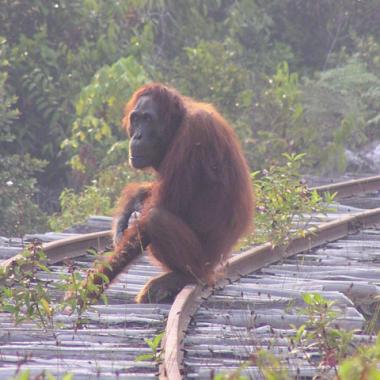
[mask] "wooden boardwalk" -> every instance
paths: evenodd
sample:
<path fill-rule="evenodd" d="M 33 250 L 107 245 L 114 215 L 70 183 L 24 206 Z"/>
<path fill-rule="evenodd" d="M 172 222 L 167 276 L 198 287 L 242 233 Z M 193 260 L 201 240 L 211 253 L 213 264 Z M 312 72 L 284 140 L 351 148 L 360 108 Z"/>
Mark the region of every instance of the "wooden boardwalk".
<path fill-rule="evenodd" d="M 332 326 L 342 331 L 354 331 L 350 352 L 358 345 L 373 342 L 375 332 L 379 330 L 380 300 L 380 193 L 376 192 L 365 196 L 356 196 L 341 202 L 334 213 L 329 213 L 326 220 L 306 239 L 296 239 L 285 251 L 273 249 L 269 245 L 238 254 L 230 260 L 227 277 L 232 279 L 241 278 L 238 282 L 221 281 L 221 289 L 202 289 L 198 286 L 188 286 L 178 296 L 169 314 L 167 324 L 164 363 L 161 369 L 161 379 L 213 379 L 216 374 L 238 374 L 250 379 L 265 379 L 264 375 L 258 365 L 258 353 L 275 356 L 276 363 L 287 372 L 290 378 L 310 379 L 314 378 L 333 379 L 336 375 L 333 366 L 319 366 L 323 357 L 320 349 L 310 341 L 294 345 L 296 329 L 309 320 L 303 298 L 306 293 L 317 293 L 325 299 L 333 302 L 333 311 L 337 315 Z M 374 210 L 364 210 L 356 207 L 364 204 Z"/>
<path fill-rule="evenodd" d="M 74 373 L 74 379 L 127 379 L 142 380 L 155 378 L 158 371 L 157 363 L 150 361 L 135 362 L 137 355 L 152 353 L 144 339 L 151 338 L 164 331 L 166 318 L 171 305 L 139 305 L 134 303 L 134 297 L 149 277 L 158 274 L 158 270 L 147 261 L 145 257 L 135 263 L 127 274 L 121 274 L 118 280 L 107 291 L 109 305 L 95 305 L 82 316 L 88 320 L 85 329 L 73 330 L 73 322 L 76 317 L 62 314 L 55 317 L 57 327 L 52 331 L 45 332 L 33 322 L 23 323 L 16 327 L 8 314 L 0 313 L 0 379 L 7 379 L 16 374 L 17 368 L 30 369 L 33 375 L 37 375 L 46 370 L 60 378 L 67 372 Z M 2 238 L 0 249 L 0 260 L 10 257 L 20 251 L 20 241 L 12 241 Z M 84 232 L 110 229 L 110 218 L 90 218 Z M 29 235 L 25 237 L 30 240 L 36 238 L 45 242 L 69 237 L 74 235 L 49 233 L 38 235 Z M 53 265 L 51 274 L 42 273 L 41 276 L 54 281 L 60 281 L 59 275 L 66 270 L 65 266 Z M 92 264 L 87 255 L 75 260 L 76 265 L 86 269 Z M 62 294 L 54 294 L 56 300 L 60 299 Z"/>
<path fill-rule="evenodd" d="M 248 362 L 260 348 L 275 354 L 292 377 L 312 378 L 318 373 L 317 364 L 321 358 L 316 346 L 303 353 L 292 348 L 291 339 L 295 337 L 294 326 L 298 327 L 306 322 L 308 318 L 301 310 L 305 307 L 302 296 L 305 293 L 315 292 L 334 303 L 334 308 L 337 313 L 336 327 L 347 330 L 356 330 L 355 339 L 356 344 L 368 342 L 372 339 L 363 331 L 366 325 L 366 318 L 375 312 L 376 303 L 375 296 L 380 294 L 380 230 L 370 229 L 359 233 L 304 254 L 300 254 L 265 268 L 217 291 L 198 309 L 187 332 L 184 345 L 186 378 L 212 379 L 215 373 L 230 372 Z M 251 362 L 241 373 L 253 379 L 263 378 L 259 369 Z"/>
<path fill-rule="evenodd" d="M 292 325 L 298 326 L 306 321 L 306 316 L 299 312 L 303 306 L 302 295 L 307 292 L 317 292 L 327 299 L 334 301 L 334 307 L 338 314 L 337 325 L 343 329 L 356 329 L 354 344 L 371 341 L 371 337 L 364 332 L 367 322 L 379 304 L 374 297 L 380 294 L 380 230 L 374 227 L 364 229 L 339 240 L 260 269 L 221 289 L 216 289 L 210 297 L 202 303 L 193 316 L 183 342 L 182 379 L 212 379 L 216 373 L 233 371 L 246 363 L 262 348 L 276 355 L 294 377 L 311 378 L 319 372 L 315 366 L 321 354 L 315 349 L 302 352 L 293 350 L 290 343 L 295 331 Z M 84 315 L 88 320 L 86 328 L 74 331 L 73 326 L 74 317 L 62 314 L 55 316 L 56 328 L 46 332 L 32 321 L 15 326 L 9 314 L 0 313 L 0 379 L 7 379 L 14 375 L 18 369 L 30 369 L 33 375 L 38 375 L 45 369 L 60 378 L 67 372 L 74 373 L 74 379 L 148 379 L 158 377 L 158 365 L 153 361 L 135 362 L 136 355 L 152 353 L 143 339 L 153 337 L 171 326 L 165 325 L 172 305 L 136 305 L 132 300 L 147 280 L 159 271 L 143 258 L 138 261 L 107 290 L 109 305 L 96 305 Z M 372 208 L 380 207 L 380 196 L 378 192 L 363 196 L 357 196 L 345 201 L 326 217 L 333 219 L 360 211 L 365 207 Z M 21 249 L 20 241 L 0 237 L 0 261 L 13 256 Z M 108 229 L 110 225 L 109 218 L 91 218 L 86 228 L 81 230 L 72 230 L 70 234 Z M 263 375 L 251 360 L 242 373 L 253 379 L 262 379 Z M 64 266 L 53 264 L 51 274 L 41 273 L 53 281 L 60 281 L 60 274 L 67 270 Z M 69 235 L 52 233 L 26 237 L 50 241 L 63 238 Z M 75 259 L 76 264 L 85 269 L 92 264 L 87 255 Z M 59 300 L 63 294 L 55 293 L 54 297 Z M 161 378 L 165 378 L 165 371 L 161 371 Z M 334 373 L 323 374 L 332 378 Z"/>

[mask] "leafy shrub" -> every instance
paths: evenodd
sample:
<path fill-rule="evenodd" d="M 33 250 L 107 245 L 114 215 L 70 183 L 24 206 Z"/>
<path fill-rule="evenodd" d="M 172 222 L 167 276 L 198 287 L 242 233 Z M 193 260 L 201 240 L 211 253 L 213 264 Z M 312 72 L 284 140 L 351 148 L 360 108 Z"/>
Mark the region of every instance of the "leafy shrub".
<path fill-rule="evenodd" d="M 355 350 L 352 338 L 355 331 L 346 331 L 336 327 L 339 314 L 333 302 L 326 299 L 317 293 L 304 293 L 303 298 L 306 308 L 297 310 L 308 317 L 307 322 L 298 328 L 294 337 L 290 337 L 288 351 L 292 357 L 304 356 L 316 350 L 320 355 L 310 355 L 308 359 L 316 368 L 316 378 L 330 378 L 332 373 L 336 374 L 335 380 L 367 380 L 378 379 L 380 375 L 380 333 L 374 344 L 358 346 Z M 251 366 L 257 366 L 265 380 L 289 380 L 295 378 L 286 371 L 289 364 L 286 356 L 278 357 L 266 348 L 259 348 L 252 353 L 249 360 L 245 362 L 236 370 L 229 373 L 222 373 L 215 376 L 212 380 L 248 380 L 248 376 L 243 375 L 245 369 Z"/>
<path fill-rule="evenodd" d="M 87 322 L 83 315 L 90 306 L 96 294 L 107 304 L 107 297 L 104 293 L 103 285 L 93 284 L 94 272 L 91 268 L 86 271 L 85 278 L 71 260 L 64 262 L 68 265 L 67 272 L 60 275 L 60 282 L 53 281 L 45 276 L 38 276 L 41 272 L 46 275 L 52 272 L 47 266 L 47 257 L 39 243 L 33 243 L 28 246 L 13 263 L 5 268 L 0 267 L 0 312 L 6 312 L 11 314 L 16 325 L 25 321 L 35 320 L 45 331 L 49 330 L 54 332 L 57 326 L 53 317 L 60 312 L 77 314 L 73 321 L 75 330 Z M 86 252 L 95 256 L 95 266 L 102 257 L 96 250 L 92 249 Z M 55 299 L 52 295 L 54 290 L 59 292 L 64 291 L 64 299 Z M 107 275 L 101 274 L 104 285 L 109 282 Z"/>
<path fill-rule="evenodd" d="M 38 160 L 32 159 L 29 155 L 23 156 L 14 155 L 10 156 L 0 156 L 0 235 L 7 236 L 17 236 L 21 237 L 28 232 L 37 232 L 46 228 L 46 216 L 33 201 L 33 197 L 36 192 L 36 180 L 33 176 L 35 172 L 42 170 L 46 164 Z"/>
<path fill-rule="evenodd" d="M 140 64 L 131 56 L 127 58 L 122 58 L 110 66 L 105 66 L 95 74 L 91 83 L 83 88 L 76 103 L 76 119 L 73 124 L 71 137 L 64 141 L 63 146 L 71 148 L 71 166 L 77 171 L 85 174 L 82 182 L 86 183 L 91 178 L 104 166 L 120 161 L 120 156 L 124 161 L 128 154 L 128 144 L 126 138 L 121 129 L 121 121 L 123 113 L 123 107 L 136 88 L 148 81 L 148 76 Z M 123 142 L 116 141 L 123 138 Z"/>
<path fill-rule="evenodd" d="M 250 72 L 239 65 L 235 60 L 236 51 L 228 45 L 215 41 L 206 41 L 202 40 L 195 47 L 184 47 L 185 55 L 179 57 L 174 64 L 174 82 L 179 86 L 184 93 L 202 100 L 211 102 L 219 106 L 224 114 L 234 116 L 238 112 L 250 106 L 254 92 L 248 88 L 252 80 Z"/>
<path fill-rule="evenodd" d="M 109 215 L 113 207 L 127 183 L 147 181 L 151 179 L 151 173 L 144 171 L 137 171 L 130 168 L 129 163 L 126 161 L 118 165 L 111 165 L 100 171 L 92 182 L 92 185 L 86 186 L 81 192 L 76 192 L 72 189 L 65 188 L 60 196 L 60 212 L 56 213 L 49 218 L 49 227 L 54 230 L 58 231 L 71 226 L 82 223 L 91 215 Z"/>
<path fill-rule="evenodd" d="M 375 344 L 361 347 L 358 348 L 356 355 L 355 355 L 344 360 L 340 365 L 338 369 L 338 374 L 337 379 L 340 380 L 363 379 L 363 380 L 380 379 L 380 333 L 379 333 L 376 340 Z"/>
<path fill-rule="evenodd" d="M 303 140 L 305 125 L 303 117 L 303 107 L 300 101 L 300 92 L 298 75 L 294 73 L 290 73 L 288 65 L 285 61 L 284 63 L 278 65 L 275 75 L 267 79 L 265 87 L 256 95 L 255 102 L 252 112 L 252 119 L 250 124 L 252 129 L 252 139 L 246 144 L 246 148 L 251 165 L 256 167 L 263 168 L 270 162 L 277 163 L 281 162 L 281 155 L 283 152 L 292 153 L 299 151 L 303 151 L 300 146 Z"/>
<path fill-rule="evenodd" d="M 334 173 L 346 169 L 345 148 L 358 149 L 367 141 L 366 128 L 379 124 L 379 117 L 373 104 L 380 104 L 380 78 L 369 72 L 361 62 L 352 60 L 344 66 L 321 72 L 316 79 L 300 81 L 297 74 L 289 72 L 288 64 L 283 63 L 277 67 L 276 74 L 267 80 L 267 86 L 256 95 L 254 107 L 252 114 L 252 138 L 245 141 L 246 149 L 251 166 L 261 162 L 261 167 L 268 161 L 281 162 L 280 154 L 284 152 L 293 153 L 301 151 L 307 153 L 308 165 L 322 172 Z"/>
<path fill-rule="evenodd" d="M 272 166 L 267 170 L 256 172 L 252 174 L 256 198 L 255 230 L 252 236 L 248 236 L 248 242 L 262 243 L 271 242 L 275 245 L 286 246 L 291 238 L 303 235 L 308 227 L 311 219 L 310 213 L 314 212 L 324 212 L 334 197 L 328 194 L 322 199 L 316 191 L 311 192 L 308 188 L 306 184 L 302 182 L 301 177 L 300 169 L 304 154 L 283 154 L 287 162 L 282 166 Z"/>
<path fill-rule="evenodd" d="M 16 131 L 16 138 L 13 147 L 13 152 L 27 152 L 35 157 L 46 159 L 49 163 L 44 176 L 40 176 L 39 182 L 49 185 L 53 182 L 62 186 L 67 180 L 67 157 L 61 150 L 61 143 L 68 135 L 69 129 L 75 118 L 74 102 L 82 87 L 86 85 L 97 70 L 103 66 L 115 62 L 124 54 L 132 37 L 136 35 L 140 16 L 136 13 L 137 21 L 131 22 L 130 13 L 139 8 L 133 1 L 116 2 L 72 0 L 62 0 L 55 2 L 20 0 L 0 2 L 0 35 L 4 35 L 8 39 L 10 47 L 9 62 L 10 60 L 9 82 L 19 99 L 18 105 L 21 115 Z"/>
<path fill-rule="evenodd" d="M 36 275 L 37 271 L 41 270 L 47 273 L 51 273 L 49 269 L 45 264 L 48 259 L 42 250 L 40 245 L 34 244 L 26 249 L 22 254 L 21 259 L 7 270 L 0 269 L 0 281 L 2 285 L 0 289 L 0 311 L 11 313 L 13 316 L 16 324 L 35 318 L 45 330 L 49 328 L 53 327 L 53 315 L 55 310 L 52 304 L 52 301 L 48 291 L 50 283 L 44 280 L 40 280 Z"/>
<path fill-rule="evenodd" d="M 7 152 L 11 150 L 10 145 L 15 138 L 13 126 L 19 115 L 18 109 L 15 106 L 16 98 L 10 94 L 6 83 L 8 76 L 6 71 L 0 71 L 0 145 L 1 149 L 0 158 L 0 235 L 17 236 L 21 236 L 27 232 L 33 232 L 43 228 L 45 225 L 45 216 L 39 209 L 33 201 L 33 197 L 36 192 L 36 180 L 34 177 L 35 173 L 41 171 L 47 165 L 44 162 L 31 158 L 30 155 L 7 155 Z M 7 69 L 8 63 L 5 57 L 6 47 L 5 40 L 0 38 L 0 69 Z"/>
<path fill-rule="evenodd" d="M 379 124 L 379 116 L 374 104 L 380 104 L 380 78 L 369 72 L 361 61 L 350 60 L 346 65 L 321 72 L 315 80 L 307 80 L 302 87 L 302 101 L 307 129 L 305 135 L 305 150 L 312 156 L 314 165 L 321 167 L 323 171 L 345 170 L 345 148 L 357 149 L 367 141 L 367 128 Z"/>
<path fill-rule="evenodd" d="M 335 308 L 334 302 L 326 299 L 317 293 L 306 293 L 302 296 L 306 307 L 297 311 L 301 314 L 307 316 L 307 322 L 299 327 L 297 330 L 295 338 L 292 342 L 292 348 L 296 351 L 306 352 L 317 347 L 320 354 L 320 361 L 319 365 L 321 372 L 328 371 L 332 368 L 336 369 L 338 363 L 342 361 L 350 352 L 350 347 L 353 336 L 353 331 L 347 331 L 339 328 L 336 323 L 339 312 Z"/>
<path fill-rule="evenodd" d="M 49 225 L 52 230 L 61 231 L 66 228 L 85 221 L 89 215 L 106 215 L 110 213 L 111 206 L 109 197 L 105 196 L 94 184 L 90 186 L 86 186 L 83 191 L 78 194 L 75 193 L 73 189 L 65 189 L 60 196 L 61 212 L 53 215 L 49 218 Z"/>
<path fill-rule="evenodd" d="M 117 165 L 112 165 L 108 166 L 103 170 L 98 173 L 96 177 L 96 182 L 103 194 L 110 198 L 112 204 L 114 204 L 119 197 L 124 187 L 129 183 L 134 182 L 138 182 L 151 181 L 154 176 L 153 172 L 148 170 L 140 171 L 131 168 L 125 157 L 123 157 L 124 160 L 125 161 Z"/>
<path fill-rule="evenodd" d="M 11 127 L 13 123 L 19 116 L 19 112 L 15 105 L 17 98 L 13 95 L 10 94 L 7 88 L 6 83 L 8 76 L 7 72 L 8 62 L 6 55 L 8 49 L 6 44 L 6 40 L 0 36 L 0 105 L 0 143 L 4 153 L 6 149 L 5 143 L 8 143 L 14 140 L 15 136 L 11 131 Z"/>

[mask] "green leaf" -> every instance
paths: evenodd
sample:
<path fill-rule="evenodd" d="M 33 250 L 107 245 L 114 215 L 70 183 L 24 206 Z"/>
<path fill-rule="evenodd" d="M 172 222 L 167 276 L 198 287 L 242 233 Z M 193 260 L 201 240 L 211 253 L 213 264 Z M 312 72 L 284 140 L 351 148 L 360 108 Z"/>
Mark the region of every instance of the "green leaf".
<path fill-rule="evenodd" d="M 302 295 L 302 297 L 305 303 L 309 305 L 312 305 L 314 302 L 314 295 L 311 293 L 306 293 Z"/>
<path fill-rule="evenodd" d="M 52 309 L 49 303 L 45 298 L 41 298 L 40 301 L 41 304 L 45 313 L 47 314 L 45 315 L 51 316 L 52 314 Z"/>
<path fill-rule="evenodd" d="M 46 380 L 57 380 L 57 379 L 52 373 L 48 372 L 45 371 L 44 376 L 45 374 Z"/>
<path fill-rule="evenodd" d="M 30 372 L 32 372 L 28 369 L 24 371 L 23 370 L 20 374 L 19 372 L 18 379 L 16 380 L 29 380 L 30 378 Z"/>
<path fill-rule="evenodd" d="M 45 272 L 50 273 L 51 271 L 48 267 L 40 262 L 36 262 L 36 264 L 35 265 L 40 269 Z"/>
<path fill-rule="evenodd" d="M 161 333 L 157 335 L 153 338 L 153 342 L 152 342 L 154 347 L 157 348 L 160 344 L 164 335 L 164 332 Z"/>
<path fill-rule="evenodd" d="M 14 314 L 18 312 L 19 310 L 18 308 L 12 305 L 8 304 L 4 305 L 0 308 L 5 312 L 8 312 L 12 314 Z"/>
<path fill-rule="evenodd" d="M 154 359 L 154 355 L 152 354 L 142 354 L 138 355 L 135 359 L 135 361 L 145 361 L 152 360 Z"/>
<path fill-rule="evenodd" d="M 146 338 L 144 339 L 147 345 L 153 350 L 155 347 L 153 343 L 153 340 L 148 338 Z"/>

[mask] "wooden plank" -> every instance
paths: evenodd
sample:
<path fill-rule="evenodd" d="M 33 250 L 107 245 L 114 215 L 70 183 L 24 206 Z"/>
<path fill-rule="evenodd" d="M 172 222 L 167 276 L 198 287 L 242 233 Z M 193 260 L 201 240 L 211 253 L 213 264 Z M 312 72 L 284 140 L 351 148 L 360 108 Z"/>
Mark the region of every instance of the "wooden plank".
<path fill-rule="evenodd" d="M 376 225 L 380 223 L 380 208 L 340 218 L 309 229 L 305 236 L 293 239 L 286 248 L 280 247 L 273 247 L 270 243 L 255 247 L 235 256 L 228 260 L 224 268 L 225 278 L 219 282 L 217 286 L 224 286 L 228 281 L 235 280 L 242 276 L 253 272 L 268 265 L 301 252 L 309 251 L 315 247 L 345 237 L 350 232 Z M 203 289 L 199 286 L 194 285 L 186 288 L 178 295 L 170 312 L 166 332 L 166 338 L 163 344 L 165 355 L 163 364 L 160 368 L 160 379 L 171 379 L 176 380 L 181 378 L 183 371 L 182 364 L 182 338 L 191 316 L 200 301 L 200 297 L 206 298 L 210 293 L 210 289 Z M 297 317 L 285 316 L 285 322 L 282 326 L 282 318 L 268 316 L 263 322 L 270 320 L 273 324 L 275 323 L 282 327 L 297 323 Z M 354 329 L 358 327 L 356 320 L 347 321 L 346 328 L 350 326 Z M 380 180 L 379 176 L 376 181 Z"/>

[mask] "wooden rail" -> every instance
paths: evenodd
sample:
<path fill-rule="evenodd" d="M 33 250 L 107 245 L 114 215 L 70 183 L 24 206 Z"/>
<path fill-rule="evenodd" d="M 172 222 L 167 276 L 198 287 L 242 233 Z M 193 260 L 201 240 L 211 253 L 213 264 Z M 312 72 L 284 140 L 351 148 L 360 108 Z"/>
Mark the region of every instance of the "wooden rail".
<path fill-rule="evenodd" d="M 222 287 L 230 282 L 238 279 L 243 276 L 288 257 L 304 252 L 328 242 L 334 241 L 346 236 L 350 233 L 369 227 L 380 225 L 380 208 L 371 210 L 344 217 L 310 228 L 305 237 L 298 237 L 292 240 L 286 248 L 274 247 L 268 243 L 250 249 L 228 260 L 225 266 L 226 276 L 216 284 L 216 288 Z M 192 316 L 203 299 L 207 298 L 212 292 L 214 288 L 197 285 L 188 285 L 177 296 L 169 313 L 168 320 L 162 347 L 164 354 L 164 359 L 160 369 L 160 379 L 182 380 L 183 369 L 182 365 L 183 355 L 183 349 L 182 345 L 185 332 Z"/>
<path fill-rule="evenodd" d="M 268 243 L 248 250 L 228 260 L 225 266 L 225 278 L 218 282 L 216 286 L 220 287 L 243 276 L 275 262 L 331 241 L 337 240 L 355 231 L 366 227 L 380 224 L 380 208 L 375 209 L 350 215 L 331 222 L 324 223 L 316 227 L 309 229 L 305 237 L 293 239 L 285 249 L 281 247 L 274 247 Z M 160 368 L 160 379 L 178 380 L 182 379 L 183 369 L 182 365 L 183 357 L 183 339 L 188 325 L 192 316 L 195 312 L 203 299 L 207 298 L 215 290 L 210 287 L 202 287 L 198 285 L 188 285 L 177 296 L 171 308 L 166 326 L 165 335 L 162 346 L 163 352 L 163 362 Z M 110 242 L 111 231 L 101 231 L 43 244 L 43 248 L 51 265 L 68 258 L 72 258 L 82 255 L 85 250 L 92 247 L 102 251 Z M 337 198 L 344 198 L 362 193 L 380 191 L 380 176 L 366 178 L 312 188 L 320 194 L 328 192 L 337 194 Z M 13 261 L 20 259 L 20 254 L 0 263 L 0 267 L 7 268 Z"/>
<path fill-rule="evenodd" d="M 47 257 L 48 263 L 53 264 L 64 261 L 64 260 L 81 256 L 87 250 L 91 248 L 101 251 L 105 249 L 105 247 L 111 243 L 111 230 L 103 231 L 85 234 L 79 236 L 71 237 L 47 243 L 42 244 L 42 248 Z M 18 254 L 0 263 L 0 267 L 6 269 L 13 263 L 22 258 L 22 254 Z"/>
<path fill-rule="evenodd" d="M 50 264 L 56 263 L 68 258 L 74 258 L 83 254 L 83 251 L 92 247 L 102 251 L 111 241 L 111 230 L 103 231 L 85 234 L 48 243 L 43 244 L 42 247 L 47 257 Z M 380 176 L 374 176 L 361 179 L 342 182 L 334 184 L 310 188 L 317 191 L 321 195 L 326 192 L 333 193 L 337 193 L 337 198 L 342 198 L 347 197 L 361 193 L 376 191 L 380 189 Z M 0 263 L 0 267 L 6 268 L 14 261 L 20 259 L 20 254 Z"/>
<path fill-rule="evenodd" d="M 321 195 L 326 192 L 333 193 L 337 193 L 337 199 L 341 199 L 363 193 L 367 193 L 377 191 L 380 189 L 380 176 L 373 176 L 355 180 L 353 180 L 320 186 L 312 188 L 317 191 Z"/>
<path fill-rule="evenodd" d="M 371 210 L 340 218 L 336 220 L 315 226 L 309 229 L 304 237 L 293 238 L 285 249 L 281 247 L 274 247 L 268 243 L 250 249 L 228 260 L 225 266 L 225 277 L 216 284 L 214 288 L 219 288 L 246 275 L 283 259 L 311 249 L 329 242 L 337 240 L 349 234 L 370 226 L 380 225 L 380 208 Z M 183 341 L 185 333 L 191 318 L 202 301 L 212 293 L 213 288 L 196 285 L 188 285 L 179 293 L 174 302 L 169 314 L 162 347 L 164 357 L 159 376 L 160 380 L 181 380 L 183 373 Z M 361 179 L 313 188 L 320 194 L 328 192 L 337 193 L 337 197 L 342 198 L 362 193 L 371 192 L 380 190 L 380 176 Z"/>

